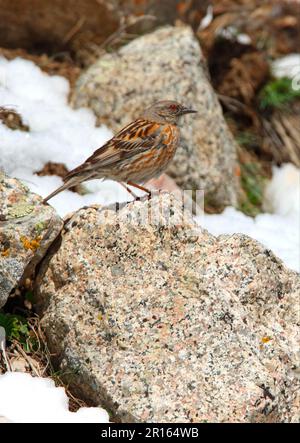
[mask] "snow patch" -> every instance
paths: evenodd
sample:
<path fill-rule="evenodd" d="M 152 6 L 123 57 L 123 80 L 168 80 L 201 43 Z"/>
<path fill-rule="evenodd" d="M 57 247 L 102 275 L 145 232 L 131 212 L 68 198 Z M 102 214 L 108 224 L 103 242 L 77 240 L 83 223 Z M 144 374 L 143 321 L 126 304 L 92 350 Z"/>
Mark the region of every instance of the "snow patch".
<path fill-rule="evenodd" d="M 32 377 L 30 374 L 18 372 L 8 372 L 0 376 L 0 416 L 5 417 L 6 421 L 18 423 L 109 423 L 109 417 L 106 411 L 97 407 L 81 408 L 76 412 L 70 412 L 68 408 L 69 401 L 64 388 L 60 387 L 55 387 L 54 381 L 48 378 Z"/>
<path fill-rule="evenodd" d="M 272 62 L 271 69 L 274 76 L 274 77 L 278 78 L 287 77 L 291 79 L 294 79 L 295 77 L 300 75 L 300 54 L 294 53 L 296 54 L 290 54 L 286 56 L 279 58 Z"/>
<path fill-rule="evenodd" d="M 273 178 L 267 186 L 264 205 L 271 213 L 260 214 L 254 218 L 247 216 L 241 212 L 232 207 L 227 207 L 222 214 L 212 215 L 204 214 L 196 220 L 213 235 L 243 233 L 257 240 L 273 251 L 278 257 L 282 259 L 287 267 L 300 272 L 300 170 L 291 164 L 286 164 L 281 167 L 275 167 L 273 170 Z"/>

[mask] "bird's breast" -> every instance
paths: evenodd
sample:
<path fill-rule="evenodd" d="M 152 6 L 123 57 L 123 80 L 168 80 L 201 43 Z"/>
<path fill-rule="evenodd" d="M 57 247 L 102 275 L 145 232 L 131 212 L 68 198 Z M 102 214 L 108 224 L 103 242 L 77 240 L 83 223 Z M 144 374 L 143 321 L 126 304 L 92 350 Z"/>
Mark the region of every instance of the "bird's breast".
<path fill-rule="evenodd" d="M 172 159 L 175 153 L 179 143 L 180 134 L 178 126 L 173 125 L 167 125 L 161 129 L 162 133 L 161 141 L 148 152 L 144 153 L 142 161 L 145 174 L 145 178 L 149 179 L 156 176 L 160 175 L 166 168 Z"/>
<path fill-rule="evenodd" d="M 179 143 L 180 133 L 179 129 L 177 126 L 173 125 L 166 125 L 163 130 L 163 134 L 162 143 L 164 149 L 162 150 L 161 154 L 163 157 L 166 156 L 166 158 L 171 157 L 174 155 Z"/>
<path fill-rule="evenodd" d="M 160 175 L 165 170 L 175 153 L 179 143 L 179 128 L 174 125 L 163 125 L 155 124 L 148 128 L 147 131 L 151 130 L 158 135 L 156 143 L 154 138 L 152 147 L 146 150 L 141 151 L 131 158 L 129 162 L 128 160 L 122 162 L 121 167 L 118 172 L 119 176 L 125 182 L 130 180 L 139 183 L 144 183 L 152 178 Z"/>

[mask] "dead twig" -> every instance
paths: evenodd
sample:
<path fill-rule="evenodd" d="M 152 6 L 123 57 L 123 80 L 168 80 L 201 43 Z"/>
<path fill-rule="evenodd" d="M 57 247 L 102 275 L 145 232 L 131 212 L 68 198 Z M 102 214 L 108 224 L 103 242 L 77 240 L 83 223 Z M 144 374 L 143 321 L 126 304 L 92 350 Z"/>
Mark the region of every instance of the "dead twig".
<path fill-rule="evenodd" d="M 129 33 L 128 30 L 129 28 L 134 26 L 140 22 L 147 20 L 156 20 L 156 17 L 151 15 L 142 15 L 144 16 L 131 18 L 130 20 L 126 20 L 123 16 L 120 21 L 120 25 L 117 30 L 104 40 L 101 44 L 97 44 L 92 42 L 85 48 L 81 50 L 82 56 L 86 63 L 90 64 L 95 58 L 99 58 L 100 56 L 116 47 L 126 43 L 127 43 L 138 36 L 133 33 Z"/>
<path fill-rule="evenodd" d="M 272 123 L 281 140 L 281 151 L 284 147 L 285 152 L 288 156 L 290 161 L 294 163 L 298 168 L 300 165 L 300 148 L 297 142 L 297 138 L 293 139 L 293 135 L 294 131 L 289 124 L 288 119 L 279 114 L 279 115 L 272 119 Z M 299 138 L 299 133 L 298 136 Z"/>
<path fill-rule="evenodd" d="M 69 31 L 63 39 L 63 43 L 66 44 L 78 33 L 84 24 L 86 20 L 86 17 L 81 17 L 77 22 Z"/>
<path fill-rule="evenodd" d="M 7 371 L 11 372 L 11 370 L 12 370 L 8 359 L 6 354 L 5 343 L 6 339 L 5 338 L 5 331 L 3 327 L 0 327 L 0 352 L 2 353 L 5 366 L 7 370 Z"/>
<path fill-rule="evenodd" d="M 218 93 L 217 95 L 221 103 L 228 109 L 235 113 L 242 111 L 246 115 L 250 117 L 253 122 L 253 125 L 257 128 L 261 127 L 261 122 L 258 116 L 253 109 L 244 103 L 235 98 L 231 97 Z"/>
<path fill-rule="evenodd" d="M 13 344 L 18 351 L 22 356 L 24 359 L 28 364 L 32 371 L 37 377 L 41 377 L 42 375 L 38 368 L 36 366 L 33 359 L 28 355 L 26 353 L 23 349 L 21 345 L 15 340 L 14 339 Z"/>

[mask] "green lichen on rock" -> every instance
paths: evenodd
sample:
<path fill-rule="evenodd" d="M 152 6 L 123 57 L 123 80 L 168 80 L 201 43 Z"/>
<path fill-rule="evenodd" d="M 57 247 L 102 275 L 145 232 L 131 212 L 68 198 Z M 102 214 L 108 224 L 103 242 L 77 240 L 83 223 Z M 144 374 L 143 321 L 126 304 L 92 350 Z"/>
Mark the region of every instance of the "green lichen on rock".
<path fill-rule="evenodd" d="M 13 205 L 13 207 L 8 210 L 8 214 L 9 218 L 19 218 L 23 217 L 32 213 L 34 209 L 34 206 L 26 203 L 21 203 Z"/>
<path fill-rule="evenodd" d="M 47 227 L 45 222 L 41 222 L 43 221 L 40 222 L 35 225 L 35 230 L 37 234 L 41 234 L 46 228 Z"/>

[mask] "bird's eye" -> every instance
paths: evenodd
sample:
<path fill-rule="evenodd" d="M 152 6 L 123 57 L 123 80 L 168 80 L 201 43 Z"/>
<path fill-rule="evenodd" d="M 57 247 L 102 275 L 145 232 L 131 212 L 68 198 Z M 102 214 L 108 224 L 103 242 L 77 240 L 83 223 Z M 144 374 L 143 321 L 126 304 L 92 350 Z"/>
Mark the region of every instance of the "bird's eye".
<path fill-rule="evenodd" d="M 170 110 L 175 111 L 179 108 L 178 107 L 176 104 L 171 104 L 169 107 Z"/>

